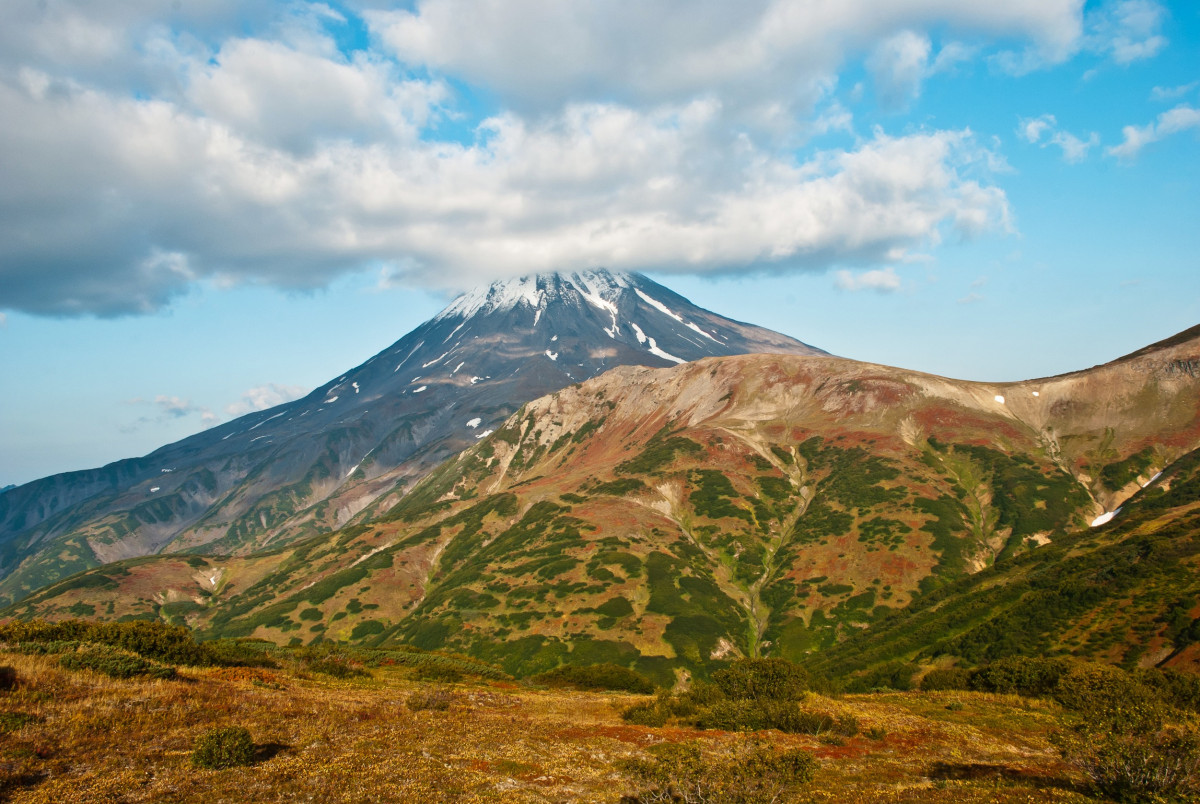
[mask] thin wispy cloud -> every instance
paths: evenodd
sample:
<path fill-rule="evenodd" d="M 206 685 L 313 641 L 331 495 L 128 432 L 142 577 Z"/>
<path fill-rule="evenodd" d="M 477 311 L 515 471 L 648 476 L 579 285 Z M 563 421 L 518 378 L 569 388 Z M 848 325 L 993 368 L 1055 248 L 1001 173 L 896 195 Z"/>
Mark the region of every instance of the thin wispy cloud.
<path fill-rule="evenodd" d="M 856 273 L 848 270 L 838 270 L 835 275 L 835 284 L 839 289 L 852 292 L 865 291 L 872 291 L 880 293 L 890 293 L 898 291 L 901 287 L 901 280 L 892 267 L 883 268 Z"/>
<path fill-rule="evenodd" d="M 248 413 L 267 409 L 302 397 L 308 391 L 298 386 L 269 383 L 264 385 L 252 388 L 246 391 L 239 400 L 226 406 L 225 413 L 232 417 L 240 416 Z"/>
<path fill-rule="evenodd" d="M 1072 164 L 1081 162 L 1085 159 L 1089 150 L 1100 144 L 1100 136 L 1095 132 L 1091 132 L 1086 139 L 1082 139 L 1060 128 L 1054 115 L 1046 114 L 1036 118 L 1021 118 L 1016 133 L 1027 142 L 1044 148 L 1053 145 L 1059 148 L 1065 161 Z"/>
<path fill-rule="evenodd" d="M 1200 81 L 1194 81 L 1186 84 L 1170 87 L 1156 86 L 1151 90 L 1150 99 L 1157 102 L 1170 102 L 1179 100 L 1187 95 L 1200 88 Z"/>
<path fill-rule="evenodd" d="M 1120 144 L 1107 149 L 1105 154 L 1124 160 L 1132 160 L 1145 147 L 1173 135 L 1193 129 L 1200 129 L 1200 110 L 1187 104 L 1182 104 L 1158 115 L 1154 122 L 1142 126 L 1130 125 L 1122 128 L 1123 140 Z"/>

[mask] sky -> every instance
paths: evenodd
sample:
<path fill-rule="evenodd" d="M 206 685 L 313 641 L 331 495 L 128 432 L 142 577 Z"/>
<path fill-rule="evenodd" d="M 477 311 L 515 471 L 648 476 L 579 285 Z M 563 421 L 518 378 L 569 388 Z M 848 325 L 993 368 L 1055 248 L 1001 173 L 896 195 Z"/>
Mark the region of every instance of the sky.
<path fill-rule="evenodd" d="M 967 379 L 1004 381 L 1051 375 L 1102 363 L 1200 322 L 1200 3 L 1156 0 L 445 0 L 334 2 L 0 0 L 0 373 L 0 486 L 131 457 L 243 414 L 298 397 L 376 353 L 437 312 L 459 289 L 532 272 L 603 267 L 644 272 L 709 310 L 781 331 L 836 354 Z"/>

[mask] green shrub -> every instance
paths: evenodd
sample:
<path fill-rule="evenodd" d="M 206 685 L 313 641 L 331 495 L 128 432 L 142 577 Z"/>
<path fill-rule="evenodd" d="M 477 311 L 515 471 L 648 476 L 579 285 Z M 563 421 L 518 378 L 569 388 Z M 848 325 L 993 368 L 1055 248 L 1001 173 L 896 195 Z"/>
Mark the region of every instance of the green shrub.
<path fill-rule="evenodd" d="M 968 689 L 970 674 L 968 670 L 964 668 L 951 667 L 953 668 L 937 668 L 930 671 L 921 679 L 920 689 L 924 691 L 964 690 Z"/>
<path fill-rule="evenodd" d="M 635 725 L 658 727 L 665 725 L 671 716 L 671 712 L 667 707 L 660 705 L 658 701 L 649 701 L 636 704 L 624 710 L 622 714 L 623 720 Z"/>
<path fill-rule="evenodd" d="M 1053 697 L 1066 708 L 1081 714 L 1094 727 L 1118 733 L 1145 733 L 1161 729 L 1167 710 L 1157 698 L 1153 690 L 1139 683 L 1122 669 L 1110 665 L 1082 663 L 1073 666 L 1059 678 Z"/>
<path fill-rule="evenodd" d="M 623 691 L 641 694 L 653 693 L 655 685 L 645 676 L 628 668 L 609 663 L 583 666 L 564 665 L 547 672 L 536 675 L 531 680 L 535 683 L 550 687 L 589 690 Z"/>
<path fill-rule="evenodd" d="M 785 733 L 817 735 L 836 732 L 848 737 L 857 734 L 859 729 L 857 720 L 851 717 L 839 720 L 826 713 L 804 710 L 794 701 L 769 701 L 725 700 L 716 703 L 701 711 L 695 718 L 695 726 L 704 729 L 715 729 L 727 731 L 755 731 L 774 729 Z"/>
<path fill-rule="evenodd" d="M 774 701 L 793 701 L 801 699 L 809 687 L 809 675 L 802 667 L 778 657 L 761 659 L 742 659 L 712 674 L 713 681 L 725 696 L 733 700 Z"/>
<path fill-rule="evenodd" d="M 187 628 L 154 621 L 137 621 L 113 623 L 96 623 L 79 620 L 52 622 L 35 620 L 10 622 L 0 627 L 0 641 L 21 645 L 24 650 L 36 645 L 60 645 L 64 643 L 91 643 L 113 647 L 165 664 L 200 666 L 274 665 L 270 659 L 257 651 L 251 651 L 238 644 L 224 641 L 197 643 Z"/>
<path fill-rule="evenodd" d="M 907 691 L 913 688 L 912 680 L 916 670 L 914 666 L 901 662 L 889 662 L 851 680 L 846 687 L 847 692 L 867 692 L 879 690 Z"/>
<path fill-rule="evenodd" d="M 1004 658 L 970 671 L 968 685 L 970 689 L 978 691 L 1035 696 L 1043 696 L 1053 693 L 1061 676 L 1071 667 L 1067 660 L 1038 657 L 1013 656 Z"/>
<path fill-rule="evenodd" d="M 1157 698 L 1165 704 L 1184 710 L 1200 713 L 1200 675 L 1178 671 L 1168 668 L 1152 668 L 1137 671 L 1134 677 L 1140 684 L 1154 691 Z"/>
<path fill-rule="evenodd" d="M 1170 728 L 1161 731 L 1128 734 L 1107 733 L 1088 726 L 1069 733 L 1056 735 L 1055 741 L 1067 762 L 1082 771 L 1092 782 L 1099 793 L 1114 800 L 1125 802 L 1142 802 L 1195 801 L 1200 792 L 1200 737 L 1194 729 Z"/>
<path fill-rule="evenodd" d="M 638 802 L 678 802 L 682 804 L 699 804 L 703 802 L 721 802 L 725 804 L 766 804 L 792 798 L 815 774 L 816 762 L 807 752 L 796 750 L 777 752 L 768 745 L 757 741 L 748 741 L 713 756 L 705 756 L 697 743 L 664 743 L 649 749 L 651 759 L 635 759 L 622 762 L 619 769 L 635 784 L 636 791 L 626 798 Z"/>
<path fill-rule="evenodd" d="M 693 705 L 697 707 L 707 707 L 726 698 L 725 693 L 716 684 L 700 681 L 692 683 L 688 689 L 679 696 L 686 699 Z"/>
<path fill-rule="evenodd" d="M 451 683 L 461 682 L 464 677 L 463 672 L 457 668 L 440 664 L 425 664 L 417 667 L 413 674 L 415 680 L 428 682 Z"/>
<path fill-rule="evenodd" d="M 220 769 L 251 764 L 254 757 L 254 744 L 248 729 L 235 726 L 213 729 L 200 736 L 195 743 L 191 758 L 192 766 L 211 769 Z"/>
<path fill-rule="evenodd" d="M 173 679 L 176 675 L 175 669 L 146 659 L 134 653 L 106 645 L 82 645 L 77 651 L 62 654 L 57 662 L 64 668 L 70 670 L 90 670 L 119 679 L 127 679 L 139 676 L 156 679 Z"/>
<path fill-rule="evenodd" d="M 353 666 L 348 661 L 330 656 L 308 662 L 305 668 L 310 672 L 317 673 L 340 679 L 370 676 L 370 673 L 363 669 Z"/>

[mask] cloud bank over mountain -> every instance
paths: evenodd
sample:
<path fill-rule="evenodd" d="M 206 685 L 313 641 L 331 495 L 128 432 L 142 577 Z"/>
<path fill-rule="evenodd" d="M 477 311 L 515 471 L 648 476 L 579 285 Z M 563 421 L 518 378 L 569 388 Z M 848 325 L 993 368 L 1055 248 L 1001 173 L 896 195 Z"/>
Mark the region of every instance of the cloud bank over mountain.
<path fill-rule="evenodd" d="M 403 11 L 370 4 L 211 2 L 163 9 L 160 3 L 36 2 L 19 0 L 0 34 L 0 306 L 49 316 L 114 315 L 155 311 L 198 282 L 314 289 L 350 272 L 377 271 L 384 281 L 453 289 L 526 272 L 593 268 L 709 274 L 883 268 L 952 239 L 1012 230 L 1008 196 L 995 178 L 1004 161 L 995 143 L 967 127 L 863 126 L 840 100 L 859 74 L 885 109 L 905 107 L 933 77 L 972 63 L 1016 73 L 1058 64 L 1085 50 L 1127 65 L 1165 47 L 1160 6 L 1143 0 L 1109 3 L 1087 16 L 1079 0 L 1025 0 L 1003 4 L 941 0 L 823 2 L 588 2 L 427 0 Z M 1124 155 L 1173 130 L 1167 120 L 1112 150 Z"/>

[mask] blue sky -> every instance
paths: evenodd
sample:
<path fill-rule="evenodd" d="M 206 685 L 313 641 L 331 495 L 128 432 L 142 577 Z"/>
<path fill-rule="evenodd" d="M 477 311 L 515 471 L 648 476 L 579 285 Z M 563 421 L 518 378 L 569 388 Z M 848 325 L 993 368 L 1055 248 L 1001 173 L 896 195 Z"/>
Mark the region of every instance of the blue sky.
<path fill-rule="evenodd" d="M 787 333 L 841 355 L 971 379 L 1009 380 L 1058 373 L 1100 363 L 1200 322 L 1200 7 L 1191 2 L 1042 0 L 840 0 L 642 0 L 443 0 L 331 3 L 14 0 L 0 34 L 0 412 L 0 486 L 138 455 L 220 421 L 296 397 L 372 355 L 436 312 L 458 288 L 535 271 L 603 267 L 643 271 L 709 309 Z"/>

